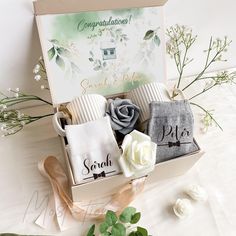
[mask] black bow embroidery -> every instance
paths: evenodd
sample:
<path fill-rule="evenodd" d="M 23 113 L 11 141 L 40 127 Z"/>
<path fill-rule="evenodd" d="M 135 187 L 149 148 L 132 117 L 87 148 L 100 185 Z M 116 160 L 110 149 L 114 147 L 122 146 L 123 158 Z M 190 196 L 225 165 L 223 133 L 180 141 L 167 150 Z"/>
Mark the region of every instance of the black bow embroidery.
<path fill-rule="evenodd" d="M 180 147 L 181 144 L 180 141 L 176 141 L 178 142 L 168 142 L 168 146 L 171 147 L 175 147 L 173 146 Z"/>
<path fill-rule="evenodd" d="M 102 172 L 99 174 L 93 174 L 94 180 L 95 180 L 102 177 L 106 177 L 106 174 L 104 170 L 103 172 Z"/>

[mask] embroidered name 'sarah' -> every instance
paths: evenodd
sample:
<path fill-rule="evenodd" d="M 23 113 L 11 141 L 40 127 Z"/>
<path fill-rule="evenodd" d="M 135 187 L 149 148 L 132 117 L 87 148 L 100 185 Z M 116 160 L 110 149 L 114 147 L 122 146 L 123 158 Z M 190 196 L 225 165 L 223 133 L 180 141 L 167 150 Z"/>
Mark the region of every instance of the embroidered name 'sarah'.
<path fill-rule="evenodd" d="M 102 168 L 112 166 L 113 164 L 113 162 L 112 162 L 110 154 L 107 154 L 106 159 L 105 161 L 101 162 L 93 161 L 95 162 L 91 163 L 91 160 L 88 158 L 85 159 L 83 163 L 84 165 L 84 169 L 83 167 L 82 174 L 85 175 L 89 175 L 91 172 L 102 169 Z"/>

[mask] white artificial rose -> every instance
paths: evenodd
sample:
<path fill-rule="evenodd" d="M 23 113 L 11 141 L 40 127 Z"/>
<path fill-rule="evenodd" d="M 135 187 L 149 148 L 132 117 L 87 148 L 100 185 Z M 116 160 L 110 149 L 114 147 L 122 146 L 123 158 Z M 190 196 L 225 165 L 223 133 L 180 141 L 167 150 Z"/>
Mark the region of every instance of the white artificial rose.
<path fill-rule="evenodd" d="M 193 200 L 200 201 L 204 202 L 207 201 L 208 196 L 206 192 L 203 188 L 198 185 L 193 184 L 189 186 L 188 186 L 185 192 L 186 192 L 186 194 L 190 196 Z"/>
<path fill-rule="evenodd" d="M 190 200 L 186 199 L 177 199 L 177 200 L 174 205 L 173 208 L 175 215 L 181 219 L 182 219 L 186 218 L 190 216 L 193 210 L 193 208 L 191 204 Z"/>
<path fill-rule="evenodd" d="M 125 176 L 128 177 L 140 177 L 146 175 L 152 171 L 153 171 L 155 167 L 156 157 L 156 144 L 152 142 L 150 136 L 144 134 L 138 131 L 134 130 L 134 131 L 127 135 L 125 137 L 121 147 L 123 151 L 123 152 L 119 160 L 119 162 Z"/>

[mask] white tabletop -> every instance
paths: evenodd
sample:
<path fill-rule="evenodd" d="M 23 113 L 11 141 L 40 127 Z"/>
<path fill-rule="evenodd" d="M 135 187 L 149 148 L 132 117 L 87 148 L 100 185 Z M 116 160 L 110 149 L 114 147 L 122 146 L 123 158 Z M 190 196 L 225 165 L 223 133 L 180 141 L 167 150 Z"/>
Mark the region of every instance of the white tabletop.
<path fill-rule="evenodd" d="M 212 128 L 205 134 L 200 133 L 199 110 L 195 109 L 196 131 L 195 135 L 202 148 L 206 153 L 202 159 L 185 175 L 160 182 L 140 195 L 132 204 L 142 213 L 142 219 L 141 224 L 150 229 L 150 234 L 154 235 L 173 236 L 236 236 L 236 205 L 235 201 L 236 197 L 236 85 L 221 87 L 211 92 L 211 96 L 208 94 L 201 98 L 200 103 L 210 109 L 214 109 L 216 118 L 222 126 L 225 132 L 223 132 L 216 128 Z M 60 140 L 53 130 L 50 118 L 49 118 L 30 126 L 26 127 L 23 131 L 14 136 L 6 138 L 0 139 L 0 158 L 1 162 L 0 169 L 0 232 L 12 232 L 26 234 L 68 235 L 73 236 L 83 235 L 89 223 L 78 223 L 72 228 L 66 231 L 60 233 L 56 225 L 51 225 L 49 230 L 42 229 L 33 223 L 42 210 L 47 198 L 51 192 L 51 187 L 45 178 L 41 176 L 37 168 L 37 162 L 44 157 L 50 155 L 54 155 L 63 162 L 63 155 Z M 184 188 L 190 183 L 199 184 L 205 188 L 209 196 L 208 202 L 204 203 L 193 202 L 194 212 L 190 218 L 183 220 L 178 220 L 171 208 L 172 204 L 177 198 L 186 197 L 183 193 Z M 46 109 L 45 107 L 36 108 L 39 113 Z"/>

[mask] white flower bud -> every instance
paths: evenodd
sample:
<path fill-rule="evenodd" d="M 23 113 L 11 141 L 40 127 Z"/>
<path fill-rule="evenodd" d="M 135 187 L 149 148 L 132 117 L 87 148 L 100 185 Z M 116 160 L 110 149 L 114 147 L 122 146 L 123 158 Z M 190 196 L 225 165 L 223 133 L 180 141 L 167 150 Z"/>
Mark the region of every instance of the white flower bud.
<path fill-rule="evenodd" d="M 176 203 L 174 204 L 173 208 L 175 215 L 181 219 L 182 219 L 186 218 L 190 216 L 193 210 L 193 208 L 191 204 L 190 200 L 186 199 L 177 199 Z"/>

